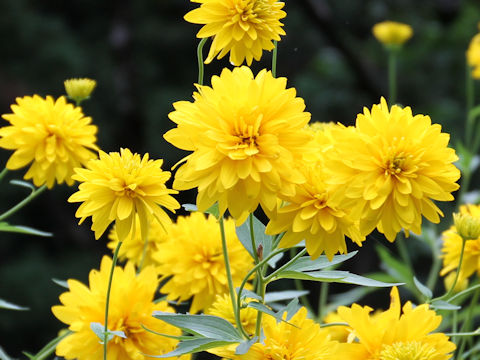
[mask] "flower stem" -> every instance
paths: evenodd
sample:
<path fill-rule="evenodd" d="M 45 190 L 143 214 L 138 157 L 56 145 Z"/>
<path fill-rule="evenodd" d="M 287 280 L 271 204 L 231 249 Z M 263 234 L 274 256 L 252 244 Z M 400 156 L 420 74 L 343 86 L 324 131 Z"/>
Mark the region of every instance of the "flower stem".
<path fill-rule="evenodd" d="M 119 241 L 114 252 L 112 262 L 107 289 L 106 298 L 105 316 L 104 333 L 104 339 L 103 343 L 104 347 L 104 360 L 107 360 L 107 353 L 108 331 L 108 322 L 109 304 L 111 288 L 113 277 L 114 271 L 117 261 L 120 248 L 123 242 Z"/>
<path fill-rule="evenodd" d="M 318 318 L 320 322 L 323 318 L 327 302 L 328 296 L 329 284 L 326 282 L 322 282 L 320 288 L 320 297 L 318 307 Z"/>
<path fill-rule="evenodd" d="M 405 242 L 406 240 L 404 233 L 402 233 L 402 232 L 398 234 L 396 241 L 395 241 L 402 260 L 408 267 L 412 273 L 413 275 L 414 271 L 412 263 L 408 253 L 408 250 Z"/>
<path fill-rule="evenodd" d="M 276 77 L 277 66 L 278 48 L 278 42 L 276 41 L 274 41 L 274 47 L 272 55 L 272 73 L 273 77 Z"/>
<path fill-rule="evenodd" d="M 30 357 L 30 360 L 41 360 L 45 359 L 54 352 L 59 342 L 73 333 L 71 330 L 66 330 L 63 334 L 57 337 L 44 346 L 38 353 L 33 356 Z M 2 358 L 1 353 L 0 354 L 0 358 Z"/>
<path fill-rule="evenodd" d="M 208 38 L 203 38 L 199 43 L 198 47 L 197 48 L 198 70 L 199 74 L 198 75 L 198 83 L 199 85 L 203 85 L 204 73 L 204 68 L 203 51 L 203 47 L 206 42 Z"/>
<path fill-rule="evenodd" d="M 478 300 L 480 296 L 480 290 L 477 289 L 474 293 L 469 306 L 465 320 L 462 325 L 460 332 L 460 334 L 468 332 L 470 327 L 473 316 L 474 309 L 478 302 Z M 462 359 L 462 356 L 464 351 L 467 338 L 468 337 L 462 337 L 460 341 L 459 350 L 457 354 L 456 359 Z"/>
<path fill-rule="evenodd" d="M 30 202 L 47 189 L 46 185 L 44 185 L 32 191 L 29 196 L 28 196 L 23 200 L 19 203 L 7 211 L 0 215 L 0 221 L 2 221 L 18 211 Z"/>
<path fill-rule="evenodd" d="M 0 174 L 0 181 L 3 180 L 3 179 L 8 172 L 8 169 L 6 168 L 4 168 Z"/>
<path fill-rule="evenodd" d="M 465 66 L 466 72 L 465 77 L 466 75 L 465 81 L 466 89 L 465 87 L 466 95 L 466 115 L 465 138 L 465 144 L 467 148 L 471 148 L 470 147 L 472 140 L 472 135 L 473 120 L 470 115 L 470 111 L 471 111 L 474 105 L 474 91 L 475 89 L 474 84 L 474 80 L 471 75 L 471 69 L 467 60 Z"/>
<path fill-rule="evenodd" d="M 397 74 L 396 76 L 397 70 L 397 51 L 394 49 L 389 49 L 388 52 L 388 68 L 389 90 L 389 102 L 390 106 L 396 104 Z"/>

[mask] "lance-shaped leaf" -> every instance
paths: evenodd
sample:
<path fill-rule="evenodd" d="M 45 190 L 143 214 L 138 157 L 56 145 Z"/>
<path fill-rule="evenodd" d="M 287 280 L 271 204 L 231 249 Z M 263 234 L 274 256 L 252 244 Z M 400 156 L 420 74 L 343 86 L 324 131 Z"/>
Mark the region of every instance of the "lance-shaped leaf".
<path fill-rule="evenodd" d="M 148 357 L 157 358 L 164 358 L 178 356 L 185 354 L 200 352 L 214 348 L 236 343 L 243 341 L 243 339 L 238 341 L 228 340 L 223 340 L 208 338 L 193 338 L 190 340 L 185 340 L 178 343 L 177 348 L 172 351 L 162 355 L 144 354 Z"/>
<path fill-rule="evenodd" d="M 7 232 L 19 233 L 38 236 L 46 237 L 50 237 L 54 235 L 53 234 L 48 232 L 41 231 L 30 227 L 18 225 L 13 225 L 9 224 L 6 222 L 0 222 L 0 231 Z"/>
<path fill-rule="evenodd" d="M 27 307 L 20 306 L 6 301 L 1 299 L 0 300 L 0 309 L 6 309 L 10 310 L 25 311 L 30 309 Z"/>
<path fill-rule="evenodd" d="M 316 260 L 312 260 L 310 256 L 301 257 L 291 264 L 285 267 L 285 270 L 296 271 L 302 271 L 300 272 L 319 270 L 324 269 L 331 266 L 339 264 L 351 258 L 357 254 L 357 250 L 352 252 L 344 255 L 335 255 L 331 261 L 324 255 L 319 256 Z"/>

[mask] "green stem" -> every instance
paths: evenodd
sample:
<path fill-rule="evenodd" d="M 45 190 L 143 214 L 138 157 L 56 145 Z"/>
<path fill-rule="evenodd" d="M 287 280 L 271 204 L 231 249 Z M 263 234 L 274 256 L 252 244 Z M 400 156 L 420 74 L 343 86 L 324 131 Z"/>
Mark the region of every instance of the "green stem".
<path fill-rule="evenodd" d="M 19 203 L 7 211 L 0 215 L 0 221 L 4 220 L 21 209 L 30 202 L 47 189 L 46 185 L 44 185 L 39 188 L 38 188 L 31 192 L 32 193 Z"/>
<path fill-rule="evenodd" d="M 274 277 L 280 272 L 291 264 L 295 262 L 295 261 L 306 253 L 306 248 L 303 248 L 298 254 L 285 264 L 269 275 L 265 278 L 265 281 L 267 284 L 271 282 Z"/>
<path fill-rule="evenodd" d="M 480 289 L 480 284 L 476 284 L 478 285 L 475 285 L 454 295 L 454 296 L 449 299 L 449 302 L 452 302 L 458 298 L 462 296 L 467 294 L 468 293 L 477 289 Z"/>
<path fill-rule="evenodd" d="M 395 242 L 401 258 L 403 262 L 407 265 L 410 270 L 413 275 L 414 271 L 412 263 L 408 253 L 408 250 L 405 242 L 406 240 L 405 236 L 403 232 L 402 232 L 400 233 L 399 233 Z"/>
<path fill-rule="evenodd" d="M 470 114 L 470 112 L 474 105 L 474 91 L 475 89 L 474 84 L 474 80 L 471 75 L 471 68 L 467 60 L 466 62 L 465 68 L 466 72 L 465 74 L 466 90 L 465 88 L 466 94 L 466 118 L 467 120 L 465 128 L 465 143 L 468 149 L 470 148 L 472 137 L 472 129 L 473 123 Z"/>
<path fill-rule="evenodd" d="M 274 47 L 272 55 L 272 73 L 273 77 L 276 77 L 277 67 L 278 48 L 278 42 L 276 41 L 274 41 Z"/>
<path fill-rule="evenodd" d="M 388 68 L 389 90 L 389 102 L 390 106 L 396 105 L 397 78 L 397 74 L 396 76 L 397 70 L 397 51 L 393 49 L 389 49 L 388 52 Z"/>
<path fill-rule="evenodd" d="M 57 337 L 44 346 L 37 354 L 32 357 L 30 357 L 30 360 L 41 360 L 45 359 L 54 352 L 58 343 L 68 336 L 72 334 L 73 332 L 69 330 L 66 330 L 63 334 Z"/>
<path fill-rule="evenodd" d="M 434 289 L 437 281 L 439 272 L 441 267 L 441 260 L 439 250 L 437 243 L 435 235 L 433 238 L 428 237 L 430 238 L 427 239 L 431 249 L 432 253 L 432 265 L 430 269 L 426 285 L 429 289 Z"/>
<path fill-rule="evenodd" d="M 323 319 L 325 309 L 327 302 L 328 297 L 329 285 L 327 282 L 322 282 L 320 288 L 320 297 L 318 307 L 318 313 L 317 311 L 319 322 Z"/>
<path fill-rule="evenodd" d="M 313 309 L 307 295 L 304 295 L 300 297 L 300 301 L 304 307 L 306 307 L 309 313 L 312 313 L 312 309 Z M 300 279 L 294 279 L 295 288 L 300 291 L 303 291 L 304 289 L 302 282 Z M 290 251 L 290 256 L 293 257 L 295 256 L 295 248 L 291 248 Z"/>
<path fill-rule="evenodd" d="M 472 298 L 467 312 L 467 316 L 461 327 L 460 334 L 468 332 L 472 321 L 474 309 L 478 302 L 478 300 L 480 296 L 480 290 L 477 289 L 474 294 Z M 456 359 L 462 359 L 462 355 L 465 349 L 465 345 L 466 343 L 467 337 L 462 337 Z"/>
<path fill-rule="evenodd" d="M 266 303 L 265 302 L 266 285 L 266 281 L 265 283 L 262 278 L 259 278 L 258 290 L 258 295 L 260 295 L 262 300 L 261 301 L 262 304 Z M 261 330 L 261 326 L 263 313 L 262 311 L 258 311 L 257 314 L 256 324 L 255 335 L 259 340 L 260 338 Z"/>
<path fill-rule="evenodd" d="M 3 180 L 3 179 L 8 172 L 8 169 L 6 168 L 4 168 L 0 174 L 0 181 Z"/>
<path fill-rule="evenodd" d="M 198 71 L 199 72 L 198 77 L 198 83 L 199 85 L 203 85 L 204 75 L 204 68 L 203 51 L 203 47 L 206 42 L 208 38 L 203 38 L 199 43 L 198 47 L 197 48 Z"/>
<path fill-rule="evenodd" d="M 104 360 L 108 360 L 107 359 L 108 325 L 109 302 L 110 298 L 111 287 L 113 278 L 114 271 L 117 261 L 120 248 L 123 242 L 119 241 L 114 252 L 112 262 L 107 289 L 106 298 L 105 313 L 104 336 L 103 346 L 104 348 Z"/>

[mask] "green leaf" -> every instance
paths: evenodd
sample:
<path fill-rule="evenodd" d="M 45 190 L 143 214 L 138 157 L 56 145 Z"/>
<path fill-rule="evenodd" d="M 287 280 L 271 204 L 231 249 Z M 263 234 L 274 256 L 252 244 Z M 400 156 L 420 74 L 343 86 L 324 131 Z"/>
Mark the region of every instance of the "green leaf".
<path fill-rule="evenodd" d="M 317 259 L 313 260 L 308 256 L 302 257 L 298 259 L 293 263 L 288 265 L 285 270 L 299 271 L 303 272 L 308 271 L 319 270 L 335 265 L 339 264 L 351 258 L 357 254 L 357 251 L 354 251 L 345 255 L 335 255 L 331 262 L 325 255 L 320 255 Z"/>
<path fill-rule="evenodd" d="M 433 296 L 432 292 L 428 287 L 423 284 L 414 276 L 413 279 L 414 283 L 416 287 L 420 292 L 420 293 L 428 299 L 431 299 Z"/>
<path fill-rule="evenodd" d="M 44 232 L 30 227 L 24 226 L 15 225 L 11 225 L 6 222 L 0 222 L 0 231 L 9 232 L 20 233 L 39 236 L 45 237 L 49 237 L 53 236 L 53 234 L 48 232 Z"/>
<path fill-rule="evenodd" d="M 69 286 L 67 281 L 54 278 L 50 279 L 56 284 L 64 288 L 69 289 Z"/>
<path fill-rule="evenodd" d="M 302 296 L 306 295 L 310 292 L 306 290 L 287 290 L 285 291 L 271 292 L 266 294 L 265 297 L 265 302 L 267 303 L 293 299 L 294 298 L 298 298 Z"/>
<path fill-rule="evenodd" d="M 20 306 L 6 301 L 2 299 L 0 299 L 0 309 L 4 309 L 20 311 L 26 311 L 30 309 L 27 307 Z"/>
<path fill-rule="evenodd" d="M 4 351 L 2 347 L 0 347 L 0 360 L 13 360 L 12 358 L 7 355 Z"/>
<path fill-rule="evenodd" d="M 237 342 L 243 341 L 243 338 L 236 328 L 231 323 L 224 319 L 216 316 L 208 315 L 202 315 L 180 314 L 157 311 L 154 311 L 153 316 L 179 328 L 188 333 L 201 336 L 207 338 Z"/>
<path fill-rule="evenodd" d="M 242 299 L 247 298 L 252 298 L 261 301 L 262 299 L 263 298 L 259 295 L 251 291 L 244 288 L 243 287 L 241 297 Z M 237 293 L 238 293 L 239 288 L 236 289 Z"/>
<path fill-rule="evenodd" d="M 215 218 L 219 219 L 220 217 L 220 211 L 218 205 L 218 203 L 215 203 L 209 208 L 205 211 L 205 213 L 213 215 Z"/>
<path fill-rule="evenodd" d="M 243 341 L 243 339 L 239 341 L 227 340 L 223 340 L 208 338 L 194 338 L 191 340 L 186 340 L 178 343 L 177 348 L 172 351 L 162 355 L 157 355 L 143 354 L 146 356 L 156 358 L 162 358 L 178 356 L 185 354 L 194 353 L 204 351 L 210 349 L 227 345 L 238 342 Z"/>
<path fill-rule="evenodd" d="M 100 323 L 96 322 L 91 322 L 90 325 L 91 330 L 99 337 L 101 345 L 102 344 L 104 344 L 105 336 L 104 326 Z M 116 336 L 118 336 L 122 338 L 127 338 L 127 337 L 123 331 L 117 331 L 107 330 L 107 336 L 106 341 L 107 343 L 111 340 Z"/>
<path fill-rule="evenodd" d="M 257 247 L 260 245 L 263 247 L 263 258 L 267 257 L 273 250 L 272 248 L 273 244 L 273 237 L 265 234 L 265 226 L 255 217 L 253 217 L 253 231 L 255 239 L 255 243 Z M 253 251 L 257 252 L 257 249 L 252 249 L 251 232 L 250 225 L 250 221 L 248 218 L 242 225 L 236 228 L 236 232 L 239 239 L 245 248 L 250 254 L 254 259 L 254 253 Z M 270 266 L 274 267 L 275 263 L 278 259 L 275 261 L 272 259 L 267 262 Z"/>
<path fill-rule="evenodd" d="M 435 300 L 430 303 L 430 305 L 431 307 L 436 310 L 457 310 L 461 309 L 461 306 L 455 305 L 450 303 L 446 301 L 440 300 Z"/>
<path fill-rule="evenodd" d="M 243 355 L 247 353 L 252 345 L 256 343 L 258 341 L 258 337 L 256 336 L 251 339 L 243 341 L 243 342 L 238 345 L 235 351 L 235 355 Z"/>
<path fill-rule="evenodd" d="M 18 186 L 27 188 L 31 190 L 32 192 L 36 190 L 36 187 L 32 184 L 31 183 L 20 180 L 17 180 L 13 179 L 15 180 L 10 180 L 10 184 Z"/>
<path fill-rule="evenodd" d="M 382 246 L 377 246 L 376 250 L 383 264 L 382 268 L 390 275 L 398 281 L 404 282 L 410 288 L 414 287 L 412 280 L 413 278 L 413 274 L 408 266 L 393 257 L 387 249 Z"/>
<path fill-rule="evenodd" d="M 182 207 L 187 211 L 193 212 L 198 211 L 198 209 L 196 205 L 194 204 L 186 203 L 188 204 L 182 204 Z"/>

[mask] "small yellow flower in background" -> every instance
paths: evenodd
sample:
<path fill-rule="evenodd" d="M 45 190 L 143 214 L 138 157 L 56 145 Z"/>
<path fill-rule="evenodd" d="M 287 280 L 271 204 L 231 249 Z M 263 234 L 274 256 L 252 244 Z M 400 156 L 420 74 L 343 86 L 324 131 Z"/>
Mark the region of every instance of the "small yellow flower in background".
<path fill-rule="evenodd" d="M 324 360 L 344 359 L 338 345 L 338 342 L 330 340 L 328 333 L 312 320 L 307 318 L 307 310 L 303 306 L 287 323 L 283 321 L 278 321 L 274 318 L 270 316 L 263 318 L 262 324 L 265 338 L 263 342 L 258 342 L 253 345 L 246 354 L 233 356 L 234 359 L 249 360 L 278 359 L 301 360 L 315 360 L 320 359 Z"/>
<path fill-rule="evenodd" d="M 411 26 L 407 24 L 391 21 L 386 21 L 379 23 L 375 24 L 372 31 L 376 39 L 380 42 L 385 45 L 402 45 L 413 36 L 413 30 Z"/>
<path fill-rule="evenodd" d="M 443 242 L 442 249 L 443 267 L 440 273 L 441 277 L 449 273 L 458 271 L 458 267 L 462 245 L 462 238 L 459 234 L 458 229 L 454 226 L 443 232 L 442 235 Z M 464 254 L 457 284 L 467 279 L 474 273 L 480 274 L 480 236 L 476 237 L 478 238 L 467 240 L 465 244 Z M 473 218 L 477 221 L 480 220 L 480 205 L 467 204 L 469 205 L 462 205 L 459 210 L 461 215 L 467 215 Z"/>
<path fill-rule="evenodd" d="M 108 342 L 107 349 L 109 359 L 142 360 L 149 358 L 142 354 L 159 355 L 166 353 L 174 349 L 179 341 L 159 336 L 145 330 L 143 326 L 154 331 L 165 334 L 177 336 L 181 335 L 181 330 L 153 317 L 152 313 L 156 311 L 175 312 L 165 301 L 154 303 L 154 297 L 159 283 L 155 267 L 146 267 L 137 275 L 133 263 L 127 263 L 126 268 L 116 267 L 114 271 L 114 279 L 111 290 L 108 320 L 108 327 L 110 331 L 123 331 L 126 338 L 116 336 Z M 52 312 L 58 319 L 68 325 L 73 333 L 64 339 L 57 345 L 56 354 L 67 359 L 90 360 L 103 360 L 103 345 L 91 328 L 91 322 L 105 324 L 105 305 L 108 280 L 112 262 L 106 255 L 102 260 L 99 271 L 93 269 L 89 275 L 89 287 L 76 280 L 68 279 L 69 291 L 60 295 L 60 301 L 63 305 L 52 306 Z"/>
<path fill-rule="evenodd" d="M 306 181 L 296 166 L 303 155 L 314 150 L 310 145 L 313 134 L 304 128 L 310 118 L 310 113 L 304 112 L 305 106 L 303 99 L 296 97 L 295 88 L 286 89 L 286 78 L 273 78 L 270 71 L 263 70 L 255 77 L 248 67 L 243 66 L 232 70 L 224 69 L 220 76 L 212 76 L 212 87 L 197 85 L 198 93 L 194 93 L 194 102 L 181 101 L 174 104 L 175 111 L 169 114 L 169 118 L 179 126 L 164 134 L 166 140 L 181 149 L 194 152 L 182 160 L 186 162 L 177 170 L 173 187 L 179 190 L 198 188 L 197 205 L 200 211 L 205 211 L 218 200 L 221 215 L 228 209 L 231 215 L 241 224 L 260 204 L 267 213 L 273 211 L 277 204 L 277 195 L 293 196 L 295 192 L 295 185 Z"/>
<path fill-rule="evenodd" d="M 115 222 L 117 235 L 120 241 L 124 241 L 128 235 L 132 236 L 136 234 L 135 217 L 138 213 L 142 238 L 146 237 L 149 220 L 153 217 L 161 224 L 168 224 L 172 221 L 161 207 L 162 206 L 173 212 L 181 206 L 170 194 L 177 194 L 177 191 L 166 188 L 165 182 L 170 178 L 170 172 L 161 171 L 163 160 L 150 160 L 148 153 L 142 157 L 138 154 L 134 154 L 128 149 L 121 149 L 120 153 L 114 152 L 106 153 L 100 150 L 100 158 L 90 161 L 85 169 L 76 169 L 76 174 L 72 177 L 80 183 L 78 191 L 69 197 L 68 202 L 82 202 L 76 213 L 76 217 L 81 218 L 80 223 L 90 216 L 92 217 L 92 229 L 97 240 L 104 233 L 110 223 Z"/>
<path fill-rule="evenodd" d="M 352 218 L 350 214 L 349 203 L 342 204 L 340 196 L 336 196 L 333 188 L 325 183 L 325 176 L 321 163 L 311 164 L 305 162 L 300 167 L 307 181 L 303 184 L 297 185 L 295 195 L 281 198 L 286 201 L 285 205 L 278 208 L 275 217 L 271 219 L 266 228 L 266 233 L 271 235 L 285 233 L 278 246 L 286 248 L 292 247 L 304 239 L 308 253 L 314 260 L 324 252 L 330 261 L 336 253 L 347 253 L 347 248 L 344 236 L 348 237 L 360 247 L 365 239 L 360 233 L 358 219 Z"/>
<path fill-rule="evenodd" d="M 216 218 L 210 215 L 206 217 L 203 213 L 195 212 L 186 217 L 179 216 L 176 223 L 169 227 L 169 239 L 162 244 L 158 252 L 153 255 L 154 260 L 159 263 L 158 270 L 163 279 L 169 279 L 161 289 L 161 292 L 167 294 L 167 300 L 185 301 L 193 297 L 190 312 L 194 313 L 209 308 L 214 302 L 217 295 L 229 292 L 219 226 Z M 234 286 L 238 286 L 252 266 L 252 259 L 238 239 L 235 228 L 235 224 L 232 219 L 228 219 L 224 222 L 229 259 Z"/>
<path fill-rule="evenodd" d="M 143 239 L 140 233 L 136 232 L 132 237 L 130 233 L 127 237 L 129 240 L 124 243 L 121 247 L 118 254 L 120 261 L 130 260 L 138 267 L 152 265 L 157 265 L 157 262 L 153 259 L 152 255 L 159 250 L 162 245 L 168 238 L 168 229 L 171 224 L 169 223 L 160 223 L 154 219 L 150 219 L 148 223 L 147 238 Z M 112 250 L 116 249 L 119 239 L 117 235 L 116 225 L 114 225 L 110 231 L 109 236 L 108 235 L 110 242 L 106 245 Z M 140 228 L 140 220 L 137 214 L 135 228 Z M 147 241 L 146 249 L 145 246 L 145 241 Z"/>
<path fill-rule="evenodd" d="M 341 188 L 344 197 L 351 200 L 352 207 L 360 220 L 361 234 L 368 234 L 376 227 L 389 241 L 394 242 L 397 233 L 403 229 L 408 236 L 409 230 L 419 235 L 421 231 L 422 216 L 437 224 L 443 214 L 432 200 L 443 201 L 450 201 L 454 199 L 451 193 L 460 187 L 456 182 L 460 176 L 460 172 L 453 163 L 458 159 L 454 149 L 448 147 L 449 134 L 441 132 L 440 124 L 432 124 L 429 116 L 413 115 L 410 107 L 403 108 L 395 105 L 390 109 L 383 97 L 380 104 L 374 105 L 371 111 L 364 107 L 364 113 L 357 116 L 355 128 L 347 128 L 335 132 L 335 150 L 326 169 L 329 175 L 329 183 Z"/>
<path fill-rule="evenodd" d="M 78 104 L 83 101 L 89 98 L 91 94 L 96 86 L 96 81 L 91 79 L 85 78 L 76 78 L 72 79 L 65 80 L 64 84 L 66 92 L 69 98 L 73 100 Z"/>
<path fill-rule="evenodd" d="M 31 164 L 24 178 L 32 180 L 36 187 L 46 184 L 49 189 L 56 183 L 60 184 L 65 182 L 69 185 L 73 185 L 74 181 L 72 177 L 75 168 L 83 166 L 90 160 L 97 157 L 97 150 L 96 139 L 97 127 L 91 124 L 91 117 L 85 117 L 80 108 L 66 102 L 63 96 L 55 100 L 48 95 L 45 99 L 37 95 L 15 99 L 18 103 L 11 106 L 12 113 L 2 115 L 3 119 L 7 120 L 11 125 L 0 128 L 0 147 L 10 150 L 15 150 L 5 166 L 10 170 L 16 170 Z"/>
<path fill-rule="evenodd" d="M 467 278 L 461 278 L 459 274 L 459 277 L 455 286 L 452 291 L 453 293 L 457 293 L 467 289 L 469 283 L 469 279 Z M 456 276 L 456 271 L 451 271 L 444 279 L 444 285 L 446 290 L 449 291 L 452 287 L 454 283 Z"/>
<path fill-rule="evenodd" d="M 474 36 L 471 41 L 467 50 L 466 55 L 468 64 L 472 67 L 472 77 L 475 79 L 480 79 L 480 33 Z"/>
<path fill-rule="evenodd" d="M 201 4 L 199 8 L 193 10 L 185 15 L 185 20 L 192 23 L 206 25 L 197 33 L 198 38 L 214 37 L 205 63 L 210 63 L 217 55 L 220 60 L 230 51 L 230 62 L 236 66 L 240 66 L 245 60 L 249 66 L 253 59 L 260 60 L 263 50 L 271 51 L 274 47 L 273 40 L 280 41 L 280 35 L 285 35 L 283 24 L 279 21 L 287 15 L 282 9 L 285 3 L 275 0 L 190 0 Z"/>
<path fill-rule="evenodd" d="M 358 341 L 349 344 L 348 351 L 342 359 L 351 360 L 369 360 L 373 359 L 384 360 L 412 359 L 425 360 L 446 360 L 451 358 L 451 353 L 457 348 L 444 333 L 432 333 L 441 323 L 442 317 L 429 308 L 427 304 L 418 305 L 414 308 L 410 301 L 401 306 L 398 290 L 395 286 L 391 292 L 391 304 L 388 310 L 374 315 L 370 314 L 372 310 L 368 305 L 364 307 L 354 304 L 350 307 L 339 307 L 338 312 L 341 318 L 350 325 Z"/>

